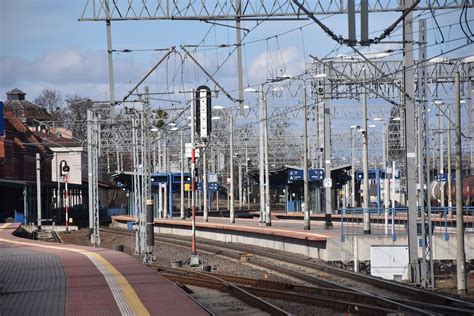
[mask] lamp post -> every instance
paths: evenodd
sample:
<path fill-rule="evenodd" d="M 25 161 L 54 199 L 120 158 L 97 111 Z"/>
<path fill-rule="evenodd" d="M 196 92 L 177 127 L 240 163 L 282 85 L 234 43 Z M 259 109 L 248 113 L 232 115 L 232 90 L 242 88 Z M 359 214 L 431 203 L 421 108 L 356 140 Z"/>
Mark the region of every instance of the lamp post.
<path fill-rule="evenodd" d="M 390 193 L 390 180 L 388 177 L 388 137 L 387 124 L 384 119 L 379 117 L 375 117 L 372 121 L 378 121 L 383 122 L 382 129 L 383 127 L 382 134 L 382 160 L 383 160 L 382 164 L 384 173 L 385 173 L 383 185 L 383 195 L 384 213 L 385 227 L 384 231 L 387 236 L 388 234 L 388 225 L 389 215 Z"/>
<path fill-rule="evenodd" d="M 353 125 L 350 126 L 351 138 L 351 159 L 352 163 L 351 170 L 351 207 L 354 208 L 356 207 L 355 196 L 355 140 L 354 129 L 358 129 L 356 128 L 359 126 Z"/>
<path fill-rule="evenodd" d="M 248 139 L 246 136 L 245 141 L 245 159 L 246 163 L 245 165 L 246 183 L 246 199 L 247 209 L 250 209 L 250 180 L 248 174 L 249 161 L 248 156 Z"/>
<path fill-rule="evenodd" d="M 265 193 L 265 183 L 264 152 L 264 135 L 265 131 L 264 120 L 264 105 L 265 99 L 263 89 L 263 84 L 258 85 L 258 90 L 251 88 L 247 88 L 243 91 L 248 92 L 258 92 L 259 120 L 259 188 L 260 210 L 260 216 L 259 223 L 266 223 Z"/>
<path fill-rule="evenodd" d="M 362 155 L 363 161 L 363 172 L 364 176 L 363 183 L 363 226 L 364 234 L 370 234 L 371 232 L 370 224 L 369 203 L 369 190 L 368 167 L 368 141 L 367 118 L 367 96 L 365 87 L 366 81 L 366 71 L 364 67 L 363 72 L 363 83 L 364 85 L 362 97 L 362 114 L 363 118 L 362 127 L 363 151 Z"/>

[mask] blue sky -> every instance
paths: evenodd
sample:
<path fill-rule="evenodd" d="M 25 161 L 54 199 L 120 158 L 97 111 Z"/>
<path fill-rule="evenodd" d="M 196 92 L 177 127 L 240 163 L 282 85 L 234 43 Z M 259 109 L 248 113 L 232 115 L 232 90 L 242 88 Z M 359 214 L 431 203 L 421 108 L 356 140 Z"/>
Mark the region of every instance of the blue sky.
<path fill-rule="evenodd" d="M 6 91 L 16 87 L 28 93 L 27 98 L 32 100 L 45 88 L 57 89 L 65 95 L 77 94 L 104 101 L 108 96 L 108 85 L 105 22 L 78 22 L 85 2 L 80 0 L 69 1 L 51 0 L 1 0 L 0 5 L 0 92 L 3 96 Z M 312 25 L 284 35 L 273 36 L 309 23 L 305 22 L 266 22 L 251 32 L 244 42 L 268 39 L 247 44 L 244 49 L 245 84 L 253 85 L 263 81 L 269 76 L 279 71 L 294 75 L 304 70 L 304 64 L 310 54 L 320 57 L 349 52 L 349 48 L 343 47 L 334 51 L 335 43 L 316 26 Z M 235 31 L 231 28 L 213 27 L 202 22 L 152 21 L 141 22 L 112 22 L 113 44 L 114 49 L 153 49 L 197 43 L 211 30 L 206 38 L 205 45 L 235 43 Z M 163 54 L 162 52 L 135 52 L 114 55 L 117 93 L 118 97 L 123 96 Z M 210 48 L 197 54 L 198 58 L 213 73 L 227 56 L 230 48 Z M 235 53 L 216 74 L 216 78 L 229 90 L 233 91 L 237 88 Z M 463 38 L 460 28 L 456 24 L 460 11 L 439 16 L 438 23 L 442 26 L 454 24 L 444 29 L 445 38 Z M 370 30 L 381 30 L 386 28 L 399 14 L 373 14 L 370 19 Z M 324 21 L 338 34 L 346 34 L 346 16 L 333 16 Z M 190 66 L 185 70 L 185 78 L 179 79 L 186 84 L 198 86 L 203 77 L 194 67 Z M 466 39 L 446 44 L 434 45 L 429 48 L 429 55 L 433 56 L 465 43 Z M 159 86 L 170 80 L 169 72 L 165 81 L 161 72 L 150 77 L 149 84 Z M 454 57 L 472 54 L 473 45 L 452 53 L 447 57 Z M 428 32 L 431 44 L 441 37 L 436 29 Z M 374 52 L 394 47 L 386 44 L 369 47 Z M 430 14 L 424 14 L 428 21 L 428 28 L 435 28 Z M 177 63 L 173 58 L 166 66 L 171 68 Z M 251 29 L 256 23 L 248 22 L 244 26 Z M 474 19 L 472 8 L 467 15 Z"/>

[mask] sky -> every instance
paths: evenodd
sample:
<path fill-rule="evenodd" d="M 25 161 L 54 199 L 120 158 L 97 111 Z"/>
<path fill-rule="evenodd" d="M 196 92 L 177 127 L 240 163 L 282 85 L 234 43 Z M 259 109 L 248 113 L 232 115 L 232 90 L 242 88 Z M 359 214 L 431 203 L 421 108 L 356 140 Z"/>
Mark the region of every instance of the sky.
<path fill-rule="evenodd" d="M 108 77 L 105 22 L 78 22 L 86 0 L 65 1 L 61 0 L 0 0 L 0 94 L 6 98 L 4 93 L 16 87 L 27 93 L 27 99 L 34 100 L 45 88 L 59 90 L 63 96 L 77 95 L 97 100 L 108 100 Z M 351 51 L 346 47 L 340 47 L 313 23 L 289 21 L 271 22 L 267 21 L 258 26 L 253 22 L 243 23 L 243 27 L 253 29 L 244 39 L 244 82 L 246 86 L 253 86 L 279 74 L 297 75 L 303 72 L 311 54 L 318 57 L 333 56 Z M 217 80 L 237 97 L 236 59 L 231 47 L 215 48 L 220 44 L 235 44 L 235 32 L 233 28 L 212 25 L 196 21 L 124 21 L 112 23 L 113 49 L 148 50 L 165 49 L 173 46 L 203 44 L 195 55 L 210 73 L 214 73 Z M 114 66 L 117 98 L 122 98 L 165 53 L 161 51 L 135 51 L 130 53 L 114 53 Z M 171 87 L 176 94 L 178 88 L 187 89 L 199 86 L 206 77 L 190 62 L 179 71 L 179 56 L 175 55 L 164 63 L 147 81 L 153 91 L 163 92 Z M 428 19 L 429 37 L 429 56 L 434 56 L 464 44 L 467 40 L 457 24 L 461 11 L 449 12 L 439 11 L 437 21 L 443 31 L 446 43 L 438 44 L 442 37 L 428 11 L 421 14 Z M 399 16 L 396 12 L 370 15 L 370 29 L 375 37 Z M 346 35 L 346 17 L 339 15 L 322 19 L 337 34 Z M 472 45 L 448 54 L 449 58 L 471 55 L 474 49 Z M 364 51 L 376 52 L 396 48 L 395 44 L 374 45 Z M 474 18 L 473 9 L 468 9 L 467 20 Z M 399 30 L 390 40 L 401 40 Z M 196 49 L 188 46 L 188 50 Z"/>

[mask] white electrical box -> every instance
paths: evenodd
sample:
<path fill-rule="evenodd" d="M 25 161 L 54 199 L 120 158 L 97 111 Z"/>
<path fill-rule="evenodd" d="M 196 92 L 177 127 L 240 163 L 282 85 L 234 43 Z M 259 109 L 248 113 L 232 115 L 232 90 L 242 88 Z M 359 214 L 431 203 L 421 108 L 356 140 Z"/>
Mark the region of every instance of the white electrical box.
<path fill-rule="evenodd" d="M 408 279 L 408 265 L 409 261 L 408 252 L 408 246 L 395 246 L 375 245 L 371 247 L 370 257 L 371 259 L 371 275 L 384 278 L 384 279 L 395 280 L 399 281 Z"/>

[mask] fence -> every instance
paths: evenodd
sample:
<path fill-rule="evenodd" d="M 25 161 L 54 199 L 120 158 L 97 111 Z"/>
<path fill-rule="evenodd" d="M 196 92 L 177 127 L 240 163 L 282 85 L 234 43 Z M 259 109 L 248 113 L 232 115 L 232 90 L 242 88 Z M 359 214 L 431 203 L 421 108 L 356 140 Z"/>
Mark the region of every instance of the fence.
<path fill-rule="evenodd" d="M 395 241 L 399 235 L 407 235 L 408 230 L 407 227 L 408 220 L 407 208 L 372 208 L 366 209 L 360 208 L 340 209 L 341 242 L 344 242 L 346 236 L 364 235 L 363 218 L 365 210 L 369 215 L 371 224 L 370 227 L 370 235 L 390 235 Z M 456 207 L 431 207 L 431 227 L 433 234 L 443 234 L 445 240 L 449 240 L 449 234 L 456 232 Z M 470 206 L 463 208 L 464 227 L 466 233 L 474 233 L 474 207 Z M 417 210 L 417 232 L 420 236 L 422 227 L 421 220 L 421 209 Z M 425 223 L 427 223 L 427 214 L 425 214 Z"/>

